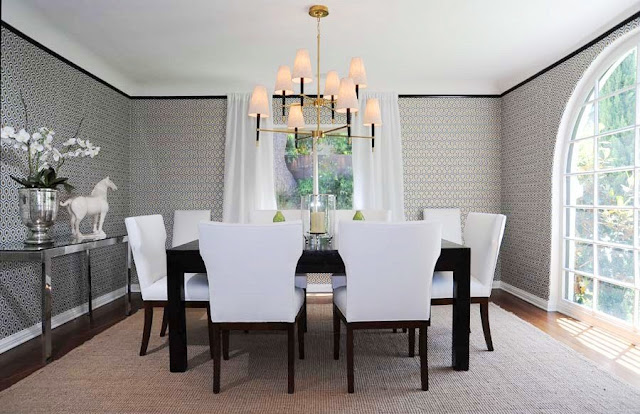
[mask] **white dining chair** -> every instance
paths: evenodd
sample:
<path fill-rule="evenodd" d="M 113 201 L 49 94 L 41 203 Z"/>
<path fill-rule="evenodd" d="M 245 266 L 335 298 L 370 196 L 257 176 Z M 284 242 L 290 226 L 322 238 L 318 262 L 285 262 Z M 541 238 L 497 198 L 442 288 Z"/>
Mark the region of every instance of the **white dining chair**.
<path fill-rule="evenodd" d="M 339 239 L 339 223 L 343 221 L 353 221 L 353 217 L 355 216 L 357 210 L 336 210 L 334 224 L 333 244 L 334 248 L 338 249 Z M 382 209 L 365 209 L 361 211 L 365 221 L 370 222 L 391 222 L 391 211 Z M 347 285 L 346 275 L 334 274 L 331 276 L 332 288 L 333 289 Z"/>
<path fill-rule="evenodd" d="M 209 292 L 212 311 L 210 317 L 213 342 L 213 362 L 214 366 L 213 393 L 220 392 L 220 375 L 221 371 L 220 350 L 221 332 L 232 330 L 286 330 L 288 337 L 288 393 L 294 393 L 294 355 L 295 325 L 298 327 L 299 358 L 304 360 L 304 333 L 301 319 L 306 310 L 304 306 L 304 290 L 295 287 L 294 280 L 297 263 L 303 251 L 300 236 L 303 228 L 300 222 L 276 223 L 261 225 L 217 223 L 200 223 L 200 252 L 206 267 L 209 278 Z M 228 341 L 223 341 L 223 356 L 228 360 Z"/>
<path fill-rule="evenodd" d="M 136 268 L 144 307 L 144 325 L 142 342 L 140 352 L 141 357 L 146 354 L 153 320 L 153 307 L 160 307 L 166 309 L 168 299 L 167 288 L 167 266 L 165 245 L 167 236 L 162 215 L 149 215 L 125 218 L 125 222 L 129 243 Z M 186 305 L 190 307 L 206 308 L 209 314 L 209 295 L 208 282 L 205 274 L 194 274 L 189 277 L 185 276 L 185 286 L 184 290 Z"/>
<path fill-rule="evenodd" d="M 175 210 L 174 214 L 172 240 L 172 248 L 198 239 L 198 224 L 202 221 L 211 221 L 211 210 Z"/>
<path fill-rule="evenodd" d="M 476 303 L 480 305 L 480 315 L 486 344 L 489 351 L 494 351 L 491 336 L 488 311 L 489 298 L 491 294 L 493 279 L 506 223 L 506 216 L 499 214 L 469 213 L 466 220 L 464 232 L 465 245 L 471 249 L 471 260 L 470 264 L 471 282 L 470 289 L 471 303 Z M 433 279 L 432 305 L 448 305 L 453 304 L 453 272 L 435 272 Z M 410 336 L 416 334 L 410 331 Z"/>
<path fill-rule="evenodd" d="M 334 359 L 339 359 L 340 343 L 340 319 L 346 324 L 347 336 L 347 371 L 348 393 L 354 393 L 354 344 L 353 331 L 361 329 L 380 329 L 399 328 L 420 329 L 419 337 L 422 390 L 428 390 L 427 331 L 430 321 L 432 275 L 441 250 L 441 225 L 437 223 L 421 222 L 385 223 L 360 221 L 344 221 L 340 223 L 341 240 L 338 248 L 345 265 L 349 285 L 334 290 Z"/>
<path fill-rule="evenodd" d="M 463 243 L 462 239 L 461 216 L 461 210 L 458 208 L 428 208 L 423 210 L 423 219 L 426 221 L 434 221 L 442 224 L 442 238 L 449 241 L 459 244 Z"/>

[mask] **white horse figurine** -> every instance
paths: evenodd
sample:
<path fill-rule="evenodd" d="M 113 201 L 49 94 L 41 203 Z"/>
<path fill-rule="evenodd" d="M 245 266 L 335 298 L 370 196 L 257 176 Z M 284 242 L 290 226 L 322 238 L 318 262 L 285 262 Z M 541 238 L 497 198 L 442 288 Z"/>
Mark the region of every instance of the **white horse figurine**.
<path fill-rule="evenodd" d="M 107 237 L 102 228 L 109 206 L 107 200 L 107 195 L 108 189 L 117 190 L 116 186 L 108 176 L 96 184 L 90 196 L 77 196 L 60 203 L 61 206 L 66 206 L 70 216 L 71 232 L 74 238 L 80 239 L 91 238 L 97 239 Z M 88 215 L 93 217 L 93 233 L 88 235 L 83 235 L 80 231 L 80 222 Z"/>

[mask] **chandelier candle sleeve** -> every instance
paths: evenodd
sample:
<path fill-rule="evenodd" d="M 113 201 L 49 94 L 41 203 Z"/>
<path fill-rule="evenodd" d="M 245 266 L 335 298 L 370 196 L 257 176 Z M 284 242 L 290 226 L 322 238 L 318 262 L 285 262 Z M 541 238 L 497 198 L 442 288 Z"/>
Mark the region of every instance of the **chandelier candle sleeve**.
<path fill-rule="evenodd" d="M 282 98 L 282 116 L 284 121 L 286 113 L 285 111 L 286 107 L 286 95 L 291 95 L 294 93 L 293 88 L 291 71 L 289 66 L 283 65 L 279 67 L 277 74 L 276 81 L 274 90 L 276 94 L 280 93 Z"/>
<path fill-rule="evenodd" d="M 377 98 L 371 98 L 367 100 L 365 110 L 363 124 L 366 126 L 371 126 L 372 144 L 372 149 L 375 148 L 375 125 L 381 125 L 381 115 L 379 101 Z"/>
<path fill-rule="evenodd" d="M 336 122 L 335 121 L 335 99 L 339 93 L 339 89 L 340 79 L 337 71 L 328 71 L 325 82 L 325 88 L 323 98 L 330 101 L 332 123 Z"/>
<path fill-rule="evenodd" d="M 257 119 L 256 146 L 259 141 L 259 135 L 260 121 L 261 117 L 265 118 L 269 117 L 269 101 L 267 91 L 264 86 L 259 85 L 255 87 L 250 100 L 249 109 L 249 116 L 258 118 Z"/>

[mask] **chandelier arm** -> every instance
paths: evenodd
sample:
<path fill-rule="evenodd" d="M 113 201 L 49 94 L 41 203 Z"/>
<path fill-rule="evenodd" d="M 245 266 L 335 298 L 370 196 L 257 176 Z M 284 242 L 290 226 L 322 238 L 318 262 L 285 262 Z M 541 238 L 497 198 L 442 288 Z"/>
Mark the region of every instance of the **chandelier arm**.
<path fill-rule="evenodd" d="M 286 129 L 268 129 L 258 128 L 257 131 L 262 132 L 281 133 L 289 134 L 290 133 L 295 133 L 291 130 Z"/>
<path fill-rule="evenodd" d="M 375 137 L 369 136 L 358 136 L 352 135 L 349 137 L 343 135 L 333 134 L 326 134 L 323 136 L 327 137 L 331 137 L 348 138 L 370 139 L 375 139 Z"/>
<path fill-rule="evenodd" d="M 323 132 L 325 136 L 328 134 L 344 129 L 345 129 L 349 126 L 345 124 L 338 127 L 334 128 L 324 131 Z"/>

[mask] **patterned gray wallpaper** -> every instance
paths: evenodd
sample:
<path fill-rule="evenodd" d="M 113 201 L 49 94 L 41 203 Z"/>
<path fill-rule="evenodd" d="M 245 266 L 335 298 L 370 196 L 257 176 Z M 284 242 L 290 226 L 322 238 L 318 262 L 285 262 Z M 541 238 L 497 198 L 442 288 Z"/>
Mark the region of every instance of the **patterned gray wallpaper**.
<path fill-rule="evenodd" d="M 636 19 L 587 49 L 502 98 L 502 180 L 502 212 L 508 216 L 501 255 L 502 281 L 544 299 L 549 298 L 549 286 L 552 196 L 552 174 L 554 153 L 559 124 L 567 103 L 578 81 L 592 62 L 605 47 L 640 24 L 640 19 Z"/>
<path fill-rule="evenodd" d="M 24 127 L 24 115 L 19 96 L 21 90 L 28 107 L 30 128 L 48 126 L 56 131 L 57 141 L 73 135 L 80 119 L 84 117 L 83 134 L 102 149 L 95 159 L 71 159 L 64 165 L 62 172 L 76 188 L 78 194 L 90 193 L 95 183 L 108 175 L 118 187 L 118 191 L 109 194 L 110 210 L 105 223 L 105 231 L 112 234 L 125 232 L 123 220 L 129 213 L 129 172 L 130 100 L 22 39 L 3 27 L 1 33 L 1 124 Z M 0 264 L 0 339 L 40 322 L 40 266 L 18 263 Z M 20 220 L 18 209 L 17 184 L 9 179 L 9 174 L 20 175 L 24 173 L 25 161 L 23 155 L 3 146 L 0 155 L 0 241 L 23 240 L 26 236 L 26 231 Z M 80 257 L 75 255 L 53 260 L 53 315 L 76 307 L 86 301 L 87 287 Z M 124 286 L 126 251 L 121 245 L 97 250 L 92 254 L 93 294 L 94 298 Z M 69 235 L 68 214 L 62 209 L 52 233 L 59 236 Z M 66 193 L 62 190 L 60 199 L 66 199 Z"/>
<path fill-rule="evenodd" d="M 211 209 L 213 220 L 221 220 L 224 174 L 224 157 L 227 99 L 195 99 L 157 100 L 132 100 L 132 115 L 130 167 L 131 186 L 130 215 L 162 214 L 167 228 L 167 246 L 171 245 L 174 209 Z"/>

